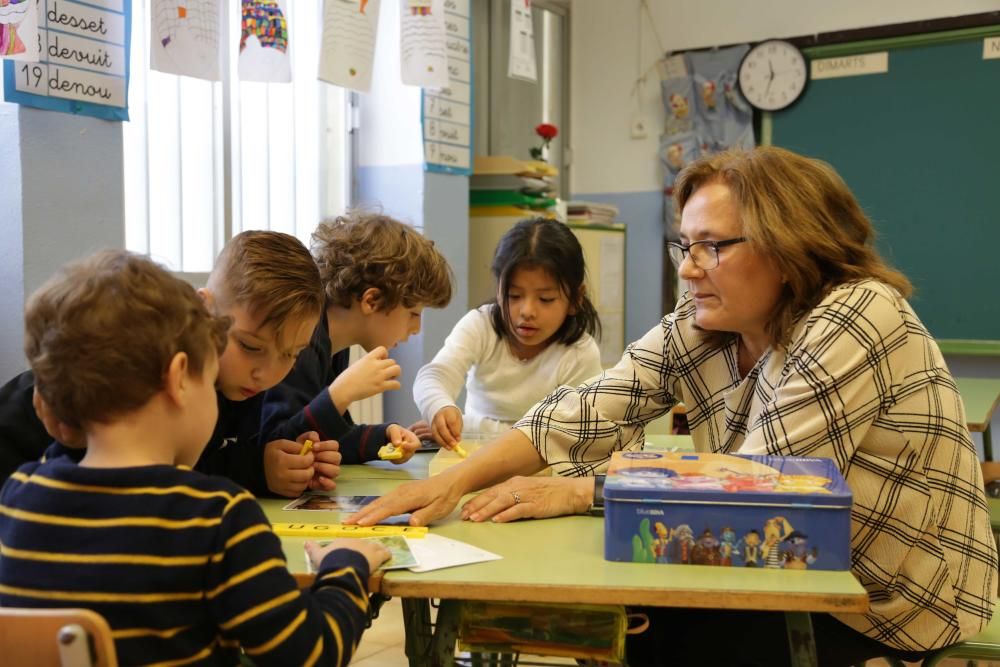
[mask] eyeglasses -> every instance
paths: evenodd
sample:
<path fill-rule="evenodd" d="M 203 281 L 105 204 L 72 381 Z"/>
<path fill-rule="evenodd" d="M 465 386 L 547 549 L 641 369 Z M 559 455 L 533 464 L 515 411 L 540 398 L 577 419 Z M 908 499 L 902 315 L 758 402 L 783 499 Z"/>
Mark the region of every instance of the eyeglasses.
<path fill-rule="evenodd" d="M 685 258 L 689 253 L 695 266 L 704 271 L 712 270 L 719 265 L 719 252 L 721 248 L 748 241 L 744 236 L 720 241 L 703 240 L 694 242 L 687 245 L 675 242 L 668 242 L 668 253 L 675 266 L 679 268 Z"/>

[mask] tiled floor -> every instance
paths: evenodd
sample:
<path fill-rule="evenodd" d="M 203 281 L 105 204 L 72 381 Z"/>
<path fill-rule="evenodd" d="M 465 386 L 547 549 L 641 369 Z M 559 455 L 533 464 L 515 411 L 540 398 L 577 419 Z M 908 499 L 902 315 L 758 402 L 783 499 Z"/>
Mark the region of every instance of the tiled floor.
<path fill-rule="evenodd" d="M 393 598 L 382 607 L 379 617 L 363 637 L 358 650 L 351 664 L 355 667 L 407 667 L 408 663 L 404 652 L 404 628 L 401 604 L 399 598 Z M 947 660 L 942 663 L 942 667 L 965 667 L 969 663 L 964 660 Z M 868 661 L 867 667 L 887 667 L 887 662 L 880 660 Z M 978 667 L 1000 667 L 1000 663 L 983 661 L 976 663 Z M 571 661 L 564 661 L 568 665 L 576 664 Z"/>
<path fill-rule="evenodd" d="M 365 633 L 351 664 L 357 667 L 404 667 L 408 665 L 404 650 L 404 626 L 400 598 L 393 598 L 381 608 L 379 617 Z"/>

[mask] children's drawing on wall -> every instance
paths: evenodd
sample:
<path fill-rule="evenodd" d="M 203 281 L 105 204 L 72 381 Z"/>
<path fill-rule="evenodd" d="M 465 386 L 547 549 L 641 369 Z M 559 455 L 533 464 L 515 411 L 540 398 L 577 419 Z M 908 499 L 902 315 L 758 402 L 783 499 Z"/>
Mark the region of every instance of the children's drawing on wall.
<path fill-rule="evenodd" d="M 380 0 L 325 0 L 324 21 L 318 78 L 329 83 L 354 90 L 366 92 L 370 89 L 380 4 Z"/>
<path fill-rule="evenodd" d="M 34 62 L 38 62 L 41 43 L 38 31 L 37 0 L 0 0 L 0 57 L 7 59 Z"/>
<path fill-rule="evenodd" d="M 214 0 L 153 0 L 150 9 L 151 32 L 150 49 L 150 67 L 159 71 L 213 81 L 221 81 L 221 58 L 220 43 L 222 5 Z"/>
<path fill-rule="evenodd" d="M 241 33 L 238 72 L 240 81 L 279 82 L 291 82 L 291 71 L 289 55 L 291 46 L 289 31 L 287 4 L 286 0 L 241 0 Z"/>
<path fill-rule="evenodd" d="M 400 2 L 401 64 L 401 77 L 404 84 L 423 87 L 438 88 L 446 86 L 449 80 L 446 51 L 446 30 L 444 8 L 444 0 L 404 0 Z"/>
<path fill-rule="evenodd" d="M 692 52 L 670 56 L 664 59 L 666 75 L 660 84 L 666 115 L 665 129 L 661 139 L 659 155 L 664 168 L 664 227 L 667 238 L 674 241 L 674 213 L 671 200 L 673 183 L 678 172 L 688 163 L 702 156 L 731 148 L 752 148 L 755 144 L 752 122 L 752 110 L 738 89 L 737 72 L 742 58 L 748 49 L 748 45 L 737 45 L 729 48 Z"/>
<path fill-rule="evenodd" d="M 535 42 L 533 32 L 533 24 L 531 0 L 512 0 L 510 4 L 511 8 L 509 56 L 508 63 L 508 77 L 532 82 L 537 82 L 537 71 Z"/>

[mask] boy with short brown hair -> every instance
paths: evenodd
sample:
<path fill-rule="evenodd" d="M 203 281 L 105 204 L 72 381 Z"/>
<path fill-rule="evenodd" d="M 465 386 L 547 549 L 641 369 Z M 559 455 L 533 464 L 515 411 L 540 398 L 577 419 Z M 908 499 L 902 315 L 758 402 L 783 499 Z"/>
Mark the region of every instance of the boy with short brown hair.
<path fill-rule="evenodd" d="M 259 665 L 345 664 L 362 633 L 367 615 L 366 585 L 370 572 L 388 557 L 386 549 L 360 540 L 342 541 L 322 549 L 312 542 L 306 548 L 319 573 L 311 592 L 300 591 L 285 565 L 281 546 L 252 495 L 227 480 L 190 471 L 215 425 L 218 354 L 225 348 L 228 320 L 210 315 L 193 289 L 148 259 L 123 251 L 106 251 L 66 268 L 31 297 L 26 314 L 26 349 L 38 392 L 56 419 L 86 436 L 86 453 L 78 465 L 66 457 L 24 464 L 0 490 L 0 606 L 84 606 L 99 612 L 113 628 L 119 661 L 125 665 L 140 662 L 238 664 L 240 647 Z"/>
<path fill-rule="evenodd" d="M 355 425 L 347 409 L 352 402 L 398 387 L 399 366 L 388 356 L 388 350 L 420 331 L 423 307 L 444 307 L 451 301 L 452 273 L 443 255 L 414 228 L 385 215 L 356 212 L 321 223 L 312 236 L 312 252 L 318 266 L 326 297 L 325 310 L 309 345 L 283 382 L 267 392 L 263 412 L 263 439 L 292 438 L 304 431 L 315 431 L 322 440 L 338 440 L 342 463 L 360 463 L 378 458 L 378 449 L 389 441 L 403 449 L 404 455 L 394 463 L 409 459 L 420 443 L 415 434 L 397 424 Z M 285 495 L 296 496 L 312 482 L 325 489 L 334 486 L 328 479 L 311 481 L 301 478 L 287 481 Z M 349 346 L 358 344 L 369 353 L 353 365 L 349 365 Z M 319 456 L 331 445 L 318 446 Z M 291 455 L 290 447 L 281 454 Z"/>
<path fill-rule="evenodd" d="M 229 344 L 221 357 L 218 387 L 219 421 L 195 469 L 210 474 L 224 474 L 258 495 L 268 491 L 264 465 L 264 443 L 260 439 L 260 414 L 264 390 L 278 383 L 289 371 L 299 351 L 307 345 L 325 302 L 318 270 L 307 248 L 293 235 L 270 231 L 244 231 L 232 238 L 219 255 L 205 288 L 198 291 L 211 311 L 230 318 Z M 0 482 L 23 462 L 40 459 L 54 437 L 61 437 L 72 446 L 72 430 L 62 429 L 57 420 L 50 418 L 43 400 L 32 405 L 33 376 L 29 370 L 0 389 Z M 321 455 L 307 455 L 291 462 L 297 465 L 307 464 L 319 474 L 334 475 L 339 456 L 334 450 Z M 287 458 L 271 461 L 272 466 L 288 463 Z M 70 453 L 57 446 L 50 454 Z M 271 469 L 274 477 L 287 474 Z"/>

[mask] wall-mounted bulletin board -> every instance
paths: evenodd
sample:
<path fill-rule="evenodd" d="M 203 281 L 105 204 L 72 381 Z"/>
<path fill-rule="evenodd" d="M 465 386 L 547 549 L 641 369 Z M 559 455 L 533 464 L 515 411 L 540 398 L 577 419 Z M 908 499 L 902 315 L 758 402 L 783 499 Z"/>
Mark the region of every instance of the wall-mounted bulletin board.
<path fill-rule="evenodd" d="M 843 176 L 876 226 L 879 251 L 910 278 L 916 288 L 912 304 L 946 353 L 1000 355 L 1000 29 L 1000 25 L 805 48 L 811 67 L 811 78 L 803 97 L 791 108 L 762 117 L 762 141 L 828 161 Z"/>

